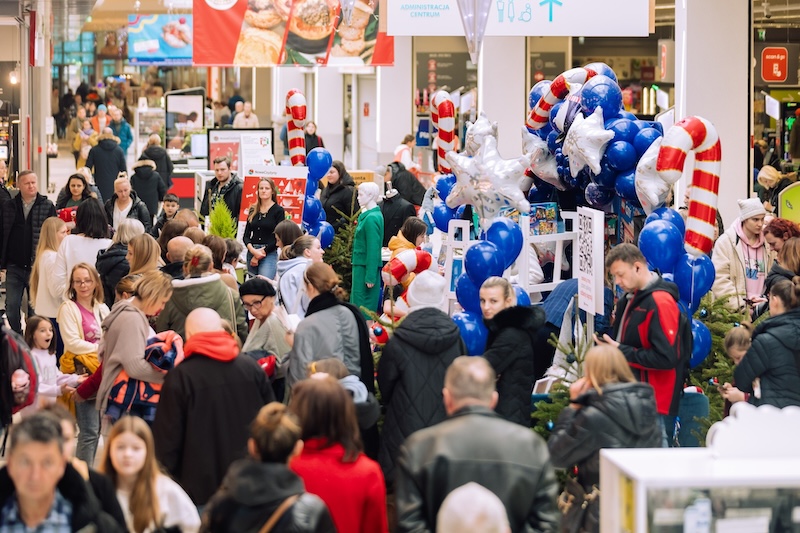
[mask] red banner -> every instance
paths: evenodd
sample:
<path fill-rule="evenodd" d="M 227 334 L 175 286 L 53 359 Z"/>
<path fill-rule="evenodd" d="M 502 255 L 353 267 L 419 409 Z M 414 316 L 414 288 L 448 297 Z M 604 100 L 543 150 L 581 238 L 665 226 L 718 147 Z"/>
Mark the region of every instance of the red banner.
<path fill-rule="evenodd" d="M 194 35 L 211 37 L 194 41 L 193 64 L 197 66 L 214 66 L 333 65 L 337 66 L 392 65 L 394 60 L 393 38 L 380 31 L 378 25 L 379 16 L 377 3 L 372 6 L 357 0 L 350 25 L 341 20 L 338 0 L 193 0 Z"/>

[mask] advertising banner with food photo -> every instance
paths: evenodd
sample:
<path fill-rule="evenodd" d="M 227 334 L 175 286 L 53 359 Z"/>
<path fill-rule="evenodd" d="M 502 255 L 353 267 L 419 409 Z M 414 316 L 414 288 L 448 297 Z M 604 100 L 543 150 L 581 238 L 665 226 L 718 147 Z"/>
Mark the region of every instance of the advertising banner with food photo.
<path fill-rule="evenodd" d="M 303 211 L 305 204 L 305 195 L 308 167 L 274 166 L 262 166 L 249 167 L 243 174 L 244 186 L 243 184 L 242 206 L 249 206 L 255 203 L 257 196 L 257 188 L 259 180 L 263 177 L 268 177 L 274 181 L 277 191 L 277 202 L 285 211 L 292 221 L 298 224 L 302 224 Z M 240 223 L 246 222 L 246 216 L 244 208 L 240 217 Z"/>
<path fill-rule="evenodd" d="M 192 43 L 193 39 L 192 22 L 192 15 L 163 15 L 129 15 L 128 22 L 128 58 L 131 64 L 148 65 L 192 65 Z"/>
<path fill-rule="evenodd" d="M 200 34 L 214 35 L 215 38 L 196 43 L 194 47 L 193 63 L 198 66 L 207 65 L 218 66 L 327 65 L 333 56 L 337 65 L 391 65 L 393 61 L 393 39 L 378 31 L 377 0 L 366 2 L 357 1 L 348 24 L 340 20 L 339 0 L 193 0 L 194 28 Z"/>

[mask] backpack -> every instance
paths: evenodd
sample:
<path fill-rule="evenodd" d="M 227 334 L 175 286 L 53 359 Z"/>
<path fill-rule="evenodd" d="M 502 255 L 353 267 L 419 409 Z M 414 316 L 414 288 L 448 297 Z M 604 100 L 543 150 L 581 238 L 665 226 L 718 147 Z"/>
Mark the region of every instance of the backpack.
<path fill-rule="evenodd" d="M 0 324 L 0 368 L 0 429 L 11 424 L 12 415 L 25 407 L 34 404 L 38 388 L 38 369 L 27 345 L 20 335 Z"/>

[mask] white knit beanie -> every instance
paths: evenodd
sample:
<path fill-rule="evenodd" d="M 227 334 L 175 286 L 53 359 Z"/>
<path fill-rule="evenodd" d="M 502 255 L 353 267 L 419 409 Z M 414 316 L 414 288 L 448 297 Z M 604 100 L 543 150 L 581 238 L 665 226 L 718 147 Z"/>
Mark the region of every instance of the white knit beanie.
<path fill-rule="evenodd" d="M 743 200 L 738 200 L 738 203 L 740 211 L 740 215 L 739 217 L 742 222 L 750 218 L 758 216 L 765 216 L 767 213 L 761 201 L 757 198 L 750 198 Z"/>
<path fill-rule="evenodd" d="M 440 275 L 431 271 L 426 270 L 416 275 L 409 286 L 406 297 L 407 302 L 411 311 L 427 307 L 435 308 L 444 311 L 446 310 L 446 280 Z"/>

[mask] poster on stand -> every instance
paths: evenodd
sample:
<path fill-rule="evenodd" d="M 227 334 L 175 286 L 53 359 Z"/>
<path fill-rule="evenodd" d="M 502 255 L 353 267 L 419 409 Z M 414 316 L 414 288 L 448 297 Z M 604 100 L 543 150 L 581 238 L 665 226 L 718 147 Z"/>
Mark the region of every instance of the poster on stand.
<path fill-rule="evenodd" d="M 263 66 L 286 65 L 324 66 L 330 63 L 338 66 L 393 65 L 393 38 L 379 30 L 378 4 L 356 1 L 351 22 L 349 26 L 340 21 L 338 0 L 193 0 L 194 27 L 198 35 L 214 35 L 214 39 L 201 40 L 194 44 L 193 64 L 197 66 Z"/>
<path fill-rule="evenodd" d="M 179 15 L 163 14 L 159 15 L 128 15 L 128 59 L 131 64 L 144 65 L 191 65 L 192 59 L 192 44 L 193 40 L 192 15 L 183 14 Z"/>
<path fill-rule="evenodd" d="M 274 144 L 274 132 L 272 128 L 249 129 L 211 129 L 207 130 L 208 142 L 208 160 L 209 170 L 213 170 L 213 161 L 218 157 L 228 157 L 231 162 L 231 170 L 239 172 L 248 166 L 266 165 L 275 160 L 272 152 Z M 247 148 L 243 146 L 246 138 Z M 247 164 L 241 164 L 246 158 Z"/>
<path fill-rule="evenodd" d="M 302 224 L 303 211 L 305 204 L 305 196 L 308 168 L 303 166 L 271 166 L 261 165 L 247 168 L 242 174 L 244 183 L 241 204 L 243 208 L 239 218 L 242 231 L 247 217 L 247 208 L 256 202 L 258 181 L 263 177 L 268 177 L 274 182 L 277 190 L 277 203 L 285 210 L 287 217 L 299 225 Z"/>
<path fill-rule="evenodd" d="M 254 166 L 276 165 L 275 158 L 273 152 L 271 131 L 263 131 L 242 134 L 240 147 L 241 151 L 241 164 L 242 168 L 247 169 Z"/>
<path fill-rule="evenodd" d="M 604 212 L 584 207 L 578 207 L 578 248 L 577 252 L 579 308 L 592 315 L 604 315 L 604 228 Z"/>

